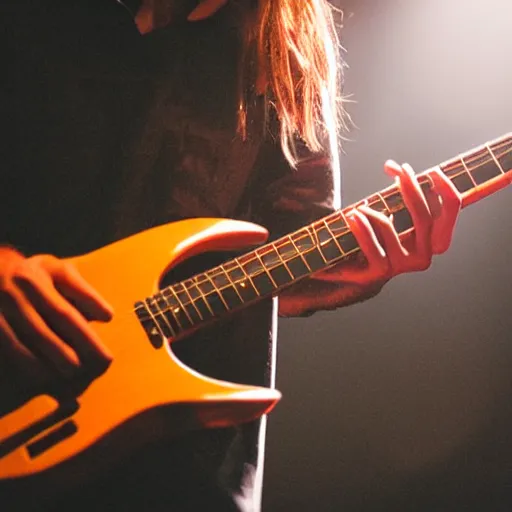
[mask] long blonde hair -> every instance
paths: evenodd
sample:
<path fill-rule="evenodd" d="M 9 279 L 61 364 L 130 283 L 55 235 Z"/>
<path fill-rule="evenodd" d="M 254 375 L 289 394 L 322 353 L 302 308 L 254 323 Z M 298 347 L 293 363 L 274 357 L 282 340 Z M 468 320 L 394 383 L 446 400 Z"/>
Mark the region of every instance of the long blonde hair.
<path fill-rule="evenodd" d="M 256 45 L 258 82 L 264 84 L 270 106 L 275 109 L 279 122 L 279 135 L 284 155 L 293 167 L 298 163 L 295 143 L 299 138 L 313 153 L 324 150 L 333 130 L 337 133 L 344 124 L 341 91 L 342 62 L 335 20 L 335 9 L 327 0 L 258 0 L 257 18 L 246 40 Z M 242 117 L 245 109 L 241 108 Z"/>

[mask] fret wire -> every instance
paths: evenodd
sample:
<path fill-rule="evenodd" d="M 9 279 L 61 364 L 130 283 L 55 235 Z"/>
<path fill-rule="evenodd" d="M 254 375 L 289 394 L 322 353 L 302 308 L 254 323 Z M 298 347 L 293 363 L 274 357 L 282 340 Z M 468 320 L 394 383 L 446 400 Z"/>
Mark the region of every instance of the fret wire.
<path fill-rule="evenodd" d="M 339 219 L 341 216 L 339 210 L 336 210 L 336 211 L 321 219 L 322 220 L 325 222 L 329 223 L 334 223 L 339 220 Z"/>
<path fill-rule="evenodd" d="M 471 170 L 473 171 L 477 169 L 493 160 L 491 151 L 489 151 L 488 144 L 486 144 L 466 154 L 462 158 L 467 160 L 468 165 L 472 165 L 482 159 L 484 159 Z M 487 155 L 488 152 L 491 155 Z"/>
<path fill-rule="evenodd" d="M 193 281 L 194 285 L 197 286 L 200 284 L 202 284 L 208 281 L 209 280 L 205 278 L 204 273 L 201 273 L 194 276 L 192 276 L 191 281 Z"/>
<path fill-rule="evenodd" d="M 140 302 L 134 307 L 134 311 L 142 321 L 156 321 L 156 318 L 155 318 L 150 310 L 149 306 L 147 302 L 152 297 L 149 297 Z M 148 313 L 145 315 L 141 317 L 139 313 L 140 313 L 140 311 Z M 160 311 L 162 311 L 161 308 Z"/>
<path fill-rule="evenodd" d="M 146 305 L 146 300 L 142 301 L 139 301 L 135 306 L 134 311 L 142 322 L 149 321 L 154 325 L 156 320 L 155 320 L 152 315 L 147 304 Z"/>
<path fill-rule="evenodd" d="M 194 325 L 194 323 L 188 312 L 186 308 L 186 305 L 182 302 L 177 293 L 174 289 L 172 285 L 169 288 L 178 302 L 179 305 L 184 312 L 191 325 Z M 176 314 L 175 315 L 176 319 L 180 325 L 181 328 L 183 328 L 180 323 L 178 317 L 177 312 L 173 310 Z"/>
<path fill-rule="evenodd" d="M 179 329 L 183 330 L 183 327 L 180 322 L 178 316 L 174 314 L 174 311 L 175 307 L 170 304 L 164 292 L 169 290 L 172 291 L 170 286 L 162 290 L 162 295 L 168 307 L 164 310 L 162 310 L 162 314 L 163 312 L 165 318 L 165 313 L 171 313 L 176 321 L 177 325 L 178 325 Z"/>
<path fill-rule="evenodd" d="M 285 261 L 290 261 L 298 255 L 298 252 L 296 248 L 291 242 L 288 237 L 284 237 L 277 240 L 273 243 L 275 249 L 276 249 L 281 257 L 280 250 L 281 249 L 288 246 L 289 248 L 291 245 L 291 250 L 295 251 L 295 253 L 288 253 L 288 257 L 285 253 L 285 258 L 289 257 L 289 259 Z"/>
<path fill-rule="evenodd" d="M 334 261 L 328 261 L 324 258 L 320 249 L 322 246 L 321 244 L 318 246 L 312 247 L 304 251 L 304 254 L 308 255 L 308 254 L 317 252 L 321 254 L 322 258 L 322 259 L 325 263 L 325 267 L 327 268 L 335 263 Z M 315 270 L 315 273 L 323 269 L 319 268 Z M 345 255 L 349 254 L 351 253 L 345 253 Z"/>
<path fill-rule="evenodd" d="M 452 181 L 457 178 L 464 175 L 469 174 L 469 172 L 468 171 L 464 169 L 460 172 L 456 174 L 453 174 L 450 176 L 447 175 L 440 166 L 438 166 L 439 170 L 451 181 Z M 440 164 L 446 167 L 449 163 L 445 164 Z M 461 160 L 460 158 L 458 162 L 462 162 Z M 462 164 L 464 168 L 464 164 L 462 163 Z"/>
<path fill-rule="evenodd" d="M 344 236 L 350 233 L 356 241 L 357 244 L 356 247 L 351 250 L 347 251 L 344 255 L 349 256 L 361 250 L 361 249 L 357 240 L 350 229 L 348 231 L 341 236 Z M 346 213 L 343 211 L 341 211 L 346 223 L 347 223 L 346 217 Z M 390 212 L 389 207 L 388 209 L 387 204 L 384 200 L 385 205 L 386 203 L 386 207 Z M 393 215 L 391 212 L 390 213 L 391 219 Z M 397 187 L 396 189 L 393 189 L 396 191 Z"/>
<path fill-rule="evenodd" d="M 490 146 L 492 152 L 496 152 L 499 156 L 497 157 L 499 158 L 508 154 L 512 148 L 512 146 L 509 150 L 507 147 L 507 141 L 502 141 L 501 143 L 493 144 L 493 146 Z M 501 155 L 498 153 L 504 148 L 505 148 L 505 152 Z"/>
<path fill-rule="evenodd" d="M 216 316 L 210 306 L 207 300 L 206 299 L 206 295 L 198 285 L 199 284 L 198 279 L 202 275 L 195 276 L 196 278 L 195 285 L 200 294 L 203 301 L 206 305 L 212 316 Z"/>
<path fill-rule="evenodd" d="M 327 223 L 334 223 L 341 219 L 342 221 L 343 219 L 340 212 L 337 210 L 332 214 L 328 215 L 328 216 L 323 218 L 323 221 Z"/>
<path fill-rule="evenodd" d="M 233 281 L 227 271 L 220 267 L 211 270 L 220 270 L 226 275 L 230 282 L 230 284 L 219 288 L 206 273 L 196 276 L 196 281 L 194 282 L 193 278 L 188 280 L 198 290 L 202 298 L 206 298 L 215 293 L 221 292 L 230 288 L 234 287 L 237 294 L 243 302 L 243 300 L 236 287 L 237 282 L 243 282 L 247 280 L 252 283 L 251 275 L 247 273 L 239 262 L 236 262 L 237 266 L 241 269 L 245 277 L 244 281 Z M 195 303 L 197 299 L 193 299 L 183 281 L 183 286 L 191 302 L 184 302 L 180 300 L 180 304 L 185 305 L 192 304 L 196 309 L 201 318 L 203 319 Z M 209 281 L 215 289 L 207 292 L 204 292 L 198 285 Z M 253 275 L 256 276 L 266 272 L 259 272 Z M 253 287 L 257 293 L 258 291 L 254 285 L 253 286 Z M 251 262 L 256 260 L 254 258 Z"/>
<path fill-rule="evenodd" d="M 464 158 L 461 158 L 460 160 L 466 172 L 469 176 L 474 187 L 478 186 L 477 185 L 476 182 L 473 177 L 469 169 L 464 160 Z"/>
<path fill-rule="evenodd" d="M 167 338 L 163 332 L 150 307 L 148 301 L 152 298 L 148 298 L 144 300 L 147 306 L 146 309 L 150 315 L 153 321 L 156 328 L 162 337 L 166 339 Z M 175 332 L 172 329 L 171 332 Z"/>
<path fill-rule="evenodd" d="M 267 273 L 265 266 L 256 251 L 252 251 L 251 253 L 247 253 L 243 255 L 238 258 L 234 258 L 234 259 L 238 265 L 242 270 L 244 274 L 250 278 L 252 284 L 252 278 L 257 277 L 262 274 Z M 259 263 L 264 269 L 263 271 L 259 271 L 259 269 L 251 273 L 248 273 L 243 266 L 243 264 L 250 264 L 255 262 Z M 249 257 L 249 259 L 243 263 L 240 262 L 240 258 Z M 251 256 L 256 255 L 256 258 Z M 253 287 L 256 288 L 254 284 L 253 283 Z M 263 246 L 263 248 L 267 246 Z"/>
<path fill-rule="evenodd" d="M 512 168 L 512 133 L 504 137 L 499 141 L 492 144 L 495 157 L 500 161 L 501 168 L 508 173 Z M 505 169 L 501 164 L 501 160 L 505 166 L 506 165 Z"/>
<path fill-rule="evenodd" d="M 500 154 L 500 158 L 507 155 L 512 152 L 512 137 L 508 137 L 504 139 L 493 144 L 495 147 L 493 151 L 503 150 L 501 149 L 505 148 L 505 152 L 501 155 Z"/>
<path fill-rule="evenodd" d="M 215 290 L 211 290 L 202 294 L 205 298 L 216 293 L 222 292 L 224 290 L 230 289 L 233 284 L 234 287 L 235 283 L 231 281 L 232 285 L 231 284 L 221 287 L 215 286 L 214 282 L 212 284 L 215 288 Z M 261 272 L 254 275 L 257 276 L 265 272 Z M 208 279 L 209 282 L 212 279 Z M 239 281 L 242 282 L 244 281 Z M 235 288 L 236 290 L 236 285 Z"/>
<path fill-rule="evenodd" d="M 314 234 L 314 236 L 312 236 L 312 238 L 316 244 L 316 247 L 309 250 L 311 250 L 318 249 L 318 253 L 319 251 L 321 257 L 327 265 L 328 261 L 325 258 L 321 250 L 320 249 L 321 244 L 315 229 L 314 225 L 310 225 L 306 228 L 311 232 L 311 230 Z"/>
<path fill-rule="evenodd" d="M 385 193 L 379 192 L 378 194 L 380 198 L 383 202 L 386 208 L 390 215 L 394 214 L 393 213 L 390 208 L 387 201 L 392 196 L 398 192 L 399 192 L 399 188 L 397 186 L 393 186 L 388 190 L 385 191 Z"/>
<path fill-rule="evenodd" d="M 491 156 L 494 161 L 494 162 L 502 174 L 505 174 L 505 172 L 501 166 L 501 165 L 494 154 L 488 143 L 486 144 L 485 145 L 486 150 L 487 149 Z"/>
<path fill-rule="evenodd" d="M 191 280 L 195 282 L 194 283 L 195 287 L 199 290 L 202 298 L 207 297 L 210 292 L 211 294 L 211 290 L 204 292 L 199 285 L 206 283 L 211 283 L 210 279 L 208 277 L 204 271 L 204 273 L 198 274 L 192 277 Z"/>
<path fill-rule="evenodd" d="M 308 239 L 314 241 L 314 239 L 311 235 L 308 230 L 309 226 L 307 226 L 303 228 L 290 235 L 291 237 L 296 236 L 298 242 L 303 241 L 301 240 Z"/>
<path fill-rule="evenodd" d="M 172 286 L 169 286 L 162 290 L 162 292 L 169 292 L 167 296 L 164 293 L 163 296 L 167 304 L 167 308 L 162 310 L 162 312 L 169 312 L 169 311 L 174 313 L 177 308 L 181 305 L 185 303 L 181 302 L 183 301 L 179 301 L 179 306 L 173 305 L 169 302 L 168 298 L 172 296 L 176 298 L 177 301 L 178 299 L 176 295 L 172 289 Z"/>
<path fill-rule="evenodd" d="M 336 243 L 340 249 L 342 256 L 346 256 L 348 253 L 345 252 L 341 246 L 338 239 L 352 232 L 351 231 L 347 224 L 346 218 L 344 215 L 342 210 L 338 210 L 333 214 L 332 214 L 326 218 L 327 224 L 329 220 L 333 222 L 337 222 L 340 218 L 345 225 L 346 230 L 341 233 L 336 234 L 333 233 L 329 226 L 327 226 Z M 384 205 L 387 210 L 387 206 L 385 202 L 381 196 L 380 200 Z"/>
<path fill-rule="evenodd" d="M 292 279 L 295 279 L 295 277 L 290 270 L 286 262 L 282 257 L 278 250 L 277 249 L 274 245 L 274 243 L 271 243 L 270 246 L 277 255 L 282 264 L 285 268 Z M 278 266 L 277 266 L 273 268 L 278 268 Z"/>
<path fill-rule="evenodd" d="M 158 306 L 158 302 L 156 302 L 158 308 L 165 321 L 165 322 L 170 329 L 170 330 L 174 337 L 175 335 L 175 333 L 173 328 L 166 316 L 165 313 L 168 310 L 163 310 Z M 164 300 L 165 302 L 169 307 L 169 304 L 165 296 L 161 291 L 159 294 Z"/>
<path fill-rule="evenodd" d="M 325 225 L 327 230 L 334 241 L 340 252 L 340 256 L 342 256 L 344 255 L 344 251 L 343 251 L 339 242 L 331 230 L 326 220 L 323 221 Z"/>
<path fill-rule="evenodd" d="M 386 211 L 386 215 L 390 218 L 391 218 L 391 220 L 393 215 L 389 208 L 381 192 L 377 192 L 376 194 L 380 200 L 384 205 Z"/>
<path fill-rule="evenodd" d="M 290 234 L 288 237 L 294 247 L 297 252 L 297 253 L 311 274 L 312 270 L 304 256 L 295 243 L 292 236 Z"/>
<path fill-rule="evenodd" d="M 148 317 L 145 316 L 141 318 L 141 316 L 140 315 L 145 311 L 147 311 L 147 307 L 146 306 L 143 302 L 139 301 L 135 304 L 135 305 L 133 310 L 141 320 L 150 320 L 150 319 L 149 315 Z"/>
<path fill-rule="evenodd" d="M 204 273 L 204 274 L 212 285 L 217 293 L 226 309 L 227 310 L 229 311 L 230 309 L 226 302 L 225 301 L 220 290 L 209 276 L 208 273 Z M 221 288 L 224 289 L 226 288 Z"/>
<path fill-rule="evenodd" d="M 199 297 L 194 299 L 190 295 L 187 289 L 187 294 L 190 299 L 190 302 L 184 302 L 180 299 L 180 305 L 182 305 L 182 309 L 186 310 L 186 306 L 191 305 L 195 308 L 202 321 L 204 319 L 200 312 L 195 303 Z M 204 292 L 198 287 L 196 283 L 192 283 L 198 290 L 201 295 L 201 298 L 209 297 L 218 291 L 221 291 L 229 288 L 229 285 L 221 288 L 215 287 L 216 289 L 208 292 Z M 173 312 L 175 308 L 171 305 L 169 305 L 169 308 L 161 311 L 166 312 L 170 311 Z M 206 279 L 202 281 L 201 280 L 200 284 L 205 282 L 210 281 L 210 279 Z M 212 283 L 213 287 L 215 285 Z"/>
<path fill-rule="evenodd" d="M 320 244 L 320 240 L 317 231 L 317 222 L 315 222 L 307 226 L 307 230 L 314 243 L 314 244 L 317 248 Z"/>
<path fill-rule="evenodd" d="M 177 297 L 184 310 L 186 306 L 191 304 L 196 310 L 201 319 L 204 320 L 199 310 L 196 305 L 196 302 L 200 297 L 193 298 L 190 293 L 188 288 L 184 283 L 188 281 L 190 282 L 190 287 L 194 286 L 199 292 L 202 297 L 204 296 L 201 289 L 199 288 L 198 283 L 200 284 L 207 281 L 205 280 L 197 282 L 194 282 L 193 277 L 175 285 L 182 284 L 185 291 L 188 297 L 189 301 L 185 302 Z M 176 296 L 176 293 L 173 289 L 173 291 Z M 199 274 L 196 278 L 201 276 Z"/>
<path fill-rule="evenodd" d="M 205 320 L 204 319 L 199 309 L 195 303 L 195 299 L 191 296 L 187 286 L 185 280 L 185 282 L 182 282 L 183 287 L 190 301 L 189 303 L 185 304 L 185 306 L 188 304 L 192 304 L 192 305 L 196 311 L 201 320 Z"/>
<path fill-rule="evenodd" d="M 162 294 L 169 308 L 162 312 L 169 312 L 173 314 L 173 316 L 176 321 L 178 325 L 179 329 L 183 330 L 183 327 L 178 317 L 179 316 L 175 314 L 175 307 L 170 304 L 165 295 L 166 294 Z M 173 292 L 172 287 L 168 286 L 165 290 L 169 290 L 169 291 Z M 175 296 L 177 300 L 177 298 L 176 294 L 173 295 Z M 177 303 L 180 303 L 179 299 Z"/>
<path fill-rule="evenodd" d="M 264 271 L 264 273 L 266 273 L 270 280 L 273 286 L 274 286 L 277 290 L 278 286 L 271 275 L 263 261 L 257 251 L 252 252 L 255 254 L 262 267 Z M 255 277 L 258 275 L 259 275 L 258 273 Z"/>
<path fill-rule="evenodd" d="M 373 209 L 372 204 L 377 203 L 381 200 L 378 196 L 378 195 L 379 194 L 375 193 L 373 194 L 365 199 L 364 198 L 363 205 Z M 373 199 L 373 203 L 372 201 Z"/>
<path fill-rule="evenodd" d="M 243 304 L 245 302 L 242 297 L 238 290 L 238 289 L 235 283 L 231 278 L 231 277 L 228 272 L 224 269 L 223 265 L 220 265 L 220 267 L 226 276 L 229 281 L 231 285 L 232 289 L 234 289 L 240 300 Z"/>
<path fill-rule="evenodd" d="M 254 283 L 251 277 L 245 270 L 243 266 L 239 261 L 237 257 L 232 260 L 236 263 L 248 280 L 258 296 L 261 296 L 260 292 L 254 284 Z M 241 285 L 243 286 L 243 281 L 240 281 Z"/>
<path fill-rule="evenodd" d="M 252 251 L 252 252 L 244 254 L 238 257 L 238 260 L 248 257 L 249 259 L 243 263 L 247 264 L 254 263 L 252 262 L 258 261 L 258 257 L 252 257 L 255 253 L 255 251 Z M 240 263 L 241 265 L 243 264 L 241 263 Z"/>

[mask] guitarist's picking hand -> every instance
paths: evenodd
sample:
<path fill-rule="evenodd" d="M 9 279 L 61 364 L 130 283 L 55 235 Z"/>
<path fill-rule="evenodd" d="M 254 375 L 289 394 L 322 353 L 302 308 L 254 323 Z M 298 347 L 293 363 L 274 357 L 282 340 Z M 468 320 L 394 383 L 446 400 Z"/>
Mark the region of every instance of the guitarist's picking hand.
<path fill-rule="evenodd" d="M 112 316 L 112 309 L 107 303 L 79 274 L 74 265 L 49 255 L 39 255 L 28 258 L 11 248 L 1 247 L 0 252 L 0 373 L 5 372 L 22 378 L 29 385 L 41 385 L 62 377 L 70 378 L 76 375 L 80 369 L 86 368 L 98 375 L 110 365 L 111 356 L 87 320 L 109 321 Z"/>

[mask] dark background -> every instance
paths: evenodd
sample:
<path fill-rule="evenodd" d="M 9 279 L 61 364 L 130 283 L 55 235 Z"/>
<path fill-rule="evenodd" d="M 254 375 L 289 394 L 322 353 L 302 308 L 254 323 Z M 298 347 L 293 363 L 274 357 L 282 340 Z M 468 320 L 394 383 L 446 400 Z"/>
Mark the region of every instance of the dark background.
<path fill-rule="evenodd" d="M 263 510 L 368 511 L 388 510 L 441 511 L 512 511 L 512 316 L 509 303 L 512 296 L 512 189 L 507 189 L 462 212 L 451 249 L 426 272 L 396 277 L 374 300 L 334 312 L 318 313 L 311 318 L 281 321 L 277 384 L 285 397 L 269 419 Z M 411 163 L 418 172 L 512 129 L 512 2 L 508 0 L 341 0 L 345 14 L 342 31 L 347 63 L 345 92 L 355 101 L 347 106 L 357 127 L 349 133 L 342 158 L 344 203 L 349 204 L 389 184 L 381 165 L 388 158 Z"/>

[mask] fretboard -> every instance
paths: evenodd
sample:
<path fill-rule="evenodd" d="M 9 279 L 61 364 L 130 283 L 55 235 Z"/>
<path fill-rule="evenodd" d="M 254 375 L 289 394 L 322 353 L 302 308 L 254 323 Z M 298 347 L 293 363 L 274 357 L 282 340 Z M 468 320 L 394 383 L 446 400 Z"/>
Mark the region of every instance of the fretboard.
<path fill-rule="evenodd" d="M 359 246 L 346 221 L 345 214 L 356 204 L 335 212 L 275 241 L 166 288 L 135 305 L 135 310 L 146 331 L 153 337 L 174 339 L 195 328 L 266 297 L 278 294 L 282 289 L 317 271 L 328 268 L 359 251 Z M 438 169 L 448 177 L 463 197 L 463 206 L 473 203 L 512 183 L 512 132 L 502 137 L 456 157 L 422 173 L 417 177 L 424 192 L 433 186 L 430 175 L 433 169 Z M 411 217 L 405 207 L 399 188 L 395 185 L 370 196 L 361 202 L 373 209 L 390 217 L 398 233 L 403 237 L 413 229 Z"/>

